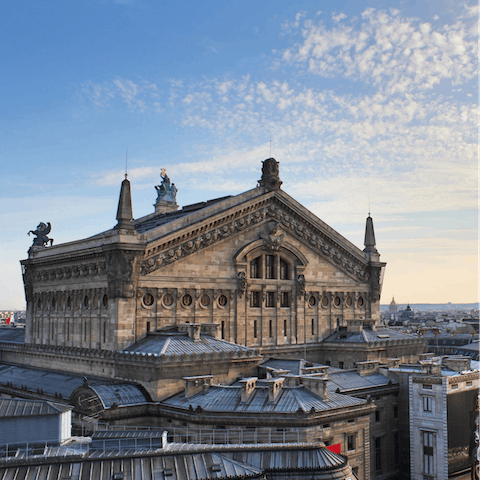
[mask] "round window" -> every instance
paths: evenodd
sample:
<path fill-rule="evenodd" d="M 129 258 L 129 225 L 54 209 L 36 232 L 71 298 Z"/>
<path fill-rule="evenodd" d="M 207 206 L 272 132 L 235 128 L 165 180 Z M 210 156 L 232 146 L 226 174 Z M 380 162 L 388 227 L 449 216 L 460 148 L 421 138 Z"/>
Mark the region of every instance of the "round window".
<path fill-rule="evenodd" d="M 219 296 L 218 301 L 218 305 L 222 307 L 225 307 L 227 305 L 228 301 L 226 296 L 222 294 L 222 295 Z"/>
<path fill-rule="evenodd" d="M 56 300 L 57 299 L 53 298 L 52 297 L 51 304 L 52 309 L 55 309 L 56 307 Z"/>
<path fill-rule="evenodd" d="M 328 306 L 329 302 L 329 300 L 327 296 L 326 295 L 322 297 L 322 301 L 321 302 L 323 307 L 324 307 Z"/>
<path fill-rule="evenodd" d="M 340 297 L 336 296 L 334 300 L 334 303 L 335 307 L 339 307 L 341 303 L 341 301 Z"/>
<path fill-rule="evenodd" d="M 309 297 L 309 299 L 308 303 L 310 307 L 314 307 L 316 304 L 316 300 L 315 295 L 314 297 L 313 295 Z"/>
<path fill-rule="evenodd" d="M 358 307 L 362 307 L 364 305 L 364 301 L 363 297 L 359 297 L 357 301 L 357 303 Z"/>
<path fill-rule="evenodd" d="M 104 295 L 102 299 L 102 303 L 105 308 L 109 307 L 108 306 L 109 300 L 107 294 L 104 294 Z"/>
<path fill-rule="evenodd" d="M 351 307 L 353 302 L 351 297 L 349 296 L 347 297 L 345 302 L 347 307 Z"/>
<path fill-rule="evenodd" d="M 203 294 L 200 300 L 201 305 L 204 307 L 205 307 L 209 306 L 210 302 L 210 298 L 207 294 Z"/>
<path fill-rule="evenodd" d="M 167 307 L 171 307 L 174 303 L 174 298 L 172 294 L 168 293 L 164 295 L 163 300 L 163 304 Z"/>
<path fill-rule="evenodd" d="M 190 294 L 185 294 L 182 298 L 182 303 L 184 306 L 188 306 L 192 305 L 192 298 Z"/>
<path fill-rule="evenodd" d="M 70 309 L 72 309 L 73 304 L 72 299 L 71 297 L 68 297 L 67 302 L 67 307 Z"/>
<path fill-rule="evenodd" d="M 148 293 L 143 296 L 143 302 L 144 306 L 149 307 L 153 306 L 155 302 L 155 300 L 152 294 Z"/>
<path fill-rule="evenodd" d="M 40 297 L 38 300 L 37 306 L 38 304 L 38 308 L 42 308 L 42 301 Z"/>
<path fill-rule="evenodd" d="M 88 296 L 85 296 L 84 299 L 84 306 L 85 308 L 89 308 L 89 300 Z"/>

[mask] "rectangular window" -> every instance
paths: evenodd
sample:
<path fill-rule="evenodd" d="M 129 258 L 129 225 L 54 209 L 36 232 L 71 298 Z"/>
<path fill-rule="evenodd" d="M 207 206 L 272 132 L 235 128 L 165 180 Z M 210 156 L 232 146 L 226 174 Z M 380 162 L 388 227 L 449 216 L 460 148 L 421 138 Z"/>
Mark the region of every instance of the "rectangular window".
<path fill-rule="evenodd" d="M 473 385 L 472 381 L 467 381 L 466 384 L 467 388 L 468 387 Z"/>
<path fill-rule="evenodd" d="M 221 338 L 224 339 L 225 339 L 225 321 L 222 321 L 221 324 Z"/>
<path fill-rule="evenodd" d="M 250 278 L 261 278 L 260 275 L 260 261 L 261 257 L 256 258 L 250 262 Z"/>
<path fill-rule="evenodd" d="M 399 406 L 395 405 L 393 407 L 393 415 L 394 419 L 397 419 L 398 417 L 398 407 Z"/>
<path fill-rule="evenodd" d="M 281 307 L 289 307 L 290 305 L 289 292 L 281 292 Z"/>
<path fill-rule="evenodd" d="M 150 331 L 150 327 L 151 323 L 149 322 L 147 322 L 146 325 L 146 332 L 149 333 Z"/>
<path fill-rule="evenodd" d="M 269 337 L 273 337 L 273 324 L 272 320 L 269 320 Z"/>
<path fill-rule="evenodd" d="M 250 306 L 256 308 L 260 307 L 260 296 L 261 292 L 257 291 L 252 291 L 251 294 L 250 302 Z"/>
<path fill-rule="evenodd" d="M 314 335 L 315 333 L 315 319 L 311 319 L 311 335 Z"/>
<path fill-rule="evenodd" d="M 379 410 L 376 410 L 375 413 L 375 422 L 377 422 L 377 423 L 381 421 L 381 414 Z"/>
<path fill-rule="evenodd" d="M 347 438 L 347 450 L 350 451 L 355 450 L 355 436 L 353 435 L 348 435 Z"/>
<path fill-rule="evenodd" d="M 67 321 L 66 336 L 67 342 L 69 339 L 69 322 Z"/>
<path fill-rule="evenodd" d="M 423 384 L 423 389 L 427 389 L 432 390 L 432 388 L 433 388 L 431 384 Z"/>
<path fill-rule="evenodd" d="M 457 389 L 458 389 L 458 384 L 452 384 L 451 387 L 452 390 Z"/>
<path fill-rule="evenodd" d="M 432 397 L 424 396 L 423 399 L 423 411 L 428 412 L 432 412 L 432 405 L 433 401 Z"/>
<path fill-rule="evenodd" d="M 84 341 L 88 340 L 87 339 L 87 325 L 88 324 L 84 323 Z"/>
<path fill-rule="evenodd" d="M 274 279 L 276 278 L 275 271 L 275 256 L 273 255 L 266 255 L 265 258 L 266 274 L 266 278 L 269 279 Z"/>
<path fill-rule="evenodd" d="M 258 321 L 254 320 L 253 325 L 253 334 L 254 338 L 257 338 L 257 322 Z"/>
<path fill-rule="evenodd" d="M 266 295 L 266 306 L 267 308 L 271 308 L 275 307 L 275 292 L 267 292 Z"/>
<path fill-rule="evenodd" d="M 431 432 L 422 432 L 423 454 L 423 472 L 428 475 L 434 475 L 434 434 Z"/>
<path fill-rule="evenodd" d="M 328 366 L 331 366 L 331 362 L 328 360 L 324 363 Z"/>
<path fill-rule="evenodd" d="M 339 361 L 339 367 L 340 369 L 344 369 L 344 363 L 343 361 Z"/>
<path fill-rule="evenodd" d="M 377 437 L 376 439 L 375 437 L 375 466 L 376 472 L 381 472 L 382 468 L 382 444 L 381 437 Z"/>
<path fill-rule="evenodd" d="M 396 432 L 394 434 L 394 463 L 395 467 L 398 467 L 400 463 L 400 449 L 399 438 L 399 434 L 400 433 Z"/>
<path fill-rule="evenodd" d="M 107 342 L 106 341 L 106 322 L 104 322 L 103 325 L 103 343 Z"/>
<path fill-rule="evenodd" d="M 284 280 L 288 280 L 288 263 L 282 259 L 280 259 L 280 279 Z"/>
<path fill-rule="evenodd" d="M 283 333 L 286 338 L 287 335 L 287 321 L 285 318 L 284 321 Z"/>

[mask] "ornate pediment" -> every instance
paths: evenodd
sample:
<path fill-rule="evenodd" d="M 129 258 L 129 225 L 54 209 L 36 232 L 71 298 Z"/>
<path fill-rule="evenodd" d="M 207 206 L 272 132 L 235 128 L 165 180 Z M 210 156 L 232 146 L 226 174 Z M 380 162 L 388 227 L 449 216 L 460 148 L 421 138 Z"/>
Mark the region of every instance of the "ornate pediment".
<path fill-rule="evenodd" d="M 368 265 L 367 260 L 359 258 L 343 247 L 311 221 L 292 209 L 283 201 L 275 196 L 271 196 L 267 199 L 263 198 L 259 202 L 237 210 L 225 212 L 225 216 L 211 224 L 204 224 L 201 228 L 198 224 L 194 224 L 188 229 L 182 229 L 176 238 L 169 237 L 168 241 L 162 243 L 161 239 L 148 247 L 141 263 L 141 275 L 146 275 L 184 258 L 202 249 L 207 248 L 230 237 L 243 230 L 255 228 L 259 229 L 259 236 L 265 241 L 267 246 L 273 250 L 280 247 L 284 240 L 285 233 L 279 233 L 279 227 L 285 232 L 307 245 L 312 250 L 344 272 L 356 279 L 364 282 L 369 280 Z M 261 223 L 266 223 L 265 228 L 258 228 Z"/>

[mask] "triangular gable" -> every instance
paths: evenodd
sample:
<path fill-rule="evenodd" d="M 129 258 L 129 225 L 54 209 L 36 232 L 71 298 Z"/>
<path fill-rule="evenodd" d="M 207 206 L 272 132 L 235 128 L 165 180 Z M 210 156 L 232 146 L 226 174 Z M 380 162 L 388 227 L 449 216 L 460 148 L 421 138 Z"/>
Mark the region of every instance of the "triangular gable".
<path fill-rule="evenodd" d="M 202 210 L 200 215 L 191 216 L 197 221 L 190 223 L 182 219 L 182 225 L 177 229 L 171 223 L 163 236 L 160 228 L 157 233 L 160 237 L 148 244 L 141 265 L 141 275 L 145 275 L 169 265 L 198 251 L 216 244 L 244 230 L 254 228 L 266 222 L 274 221 L 292 236 L 306 245 L 310 249 L 348 275 L 360 281 L 368 281 L 368 262 L 363 252 L 281 190 L 252 197 L 250 190 L 248 199 L 240 203 L 234 202 L 230 199 L 226 201 L 225 209 L 221 210 L 221 203 L 214 206 L 210 216 L 209 209 Z"/>

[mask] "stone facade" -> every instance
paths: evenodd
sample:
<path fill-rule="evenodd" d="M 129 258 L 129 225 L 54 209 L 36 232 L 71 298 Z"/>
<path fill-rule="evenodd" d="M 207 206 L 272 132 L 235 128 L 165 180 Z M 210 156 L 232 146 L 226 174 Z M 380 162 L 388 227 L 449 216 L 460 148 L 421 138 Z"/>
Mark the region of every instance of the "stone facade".
<path fill-rule="evenodd" d="M 22 261 L 27 305 L 26 343 L 108 350 L 121 350 L 153 331 L 175 324 L 189 322 L 219 324 L 219 337 L 243 345 L 275 350 L 315 344 L 348 320 L 368 318 L 378 323 L 382 273 L 384 266 L 375 247 L 372 219 L 368 217 L 364 252 L 357 248 L 280 189 L 281 182 L 278 176 L 278 162 L 269 158 L 264 164 L 260 186 L 237 196 L 212 201 L 168 212 L 162 211 L 132 221 L 130 185 L 126 178 L 122 184 L 116 228 L 90 238 L 53 246 L 31 246 L 28 259 Z"/>

